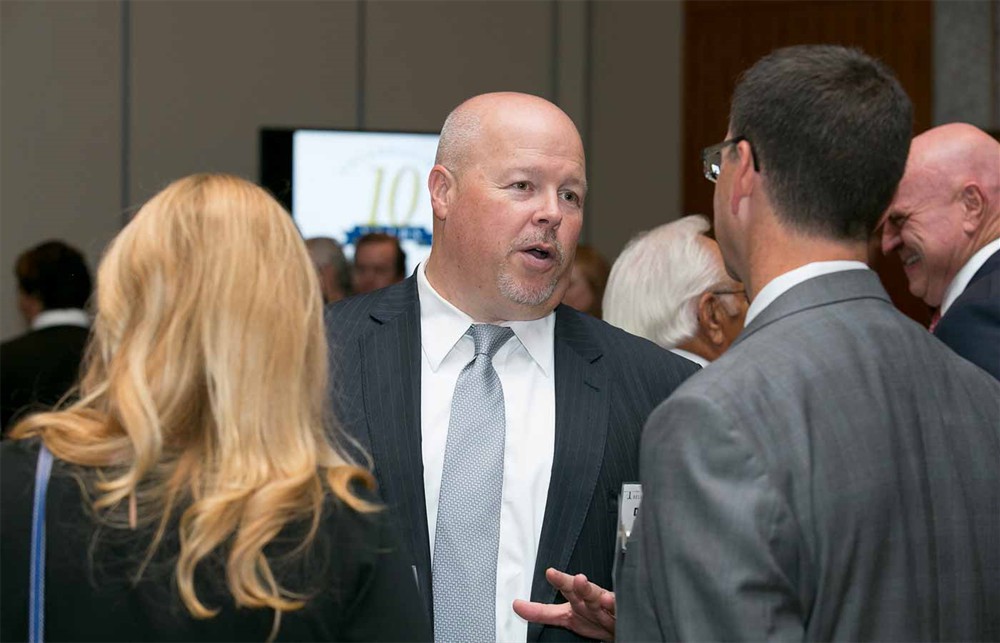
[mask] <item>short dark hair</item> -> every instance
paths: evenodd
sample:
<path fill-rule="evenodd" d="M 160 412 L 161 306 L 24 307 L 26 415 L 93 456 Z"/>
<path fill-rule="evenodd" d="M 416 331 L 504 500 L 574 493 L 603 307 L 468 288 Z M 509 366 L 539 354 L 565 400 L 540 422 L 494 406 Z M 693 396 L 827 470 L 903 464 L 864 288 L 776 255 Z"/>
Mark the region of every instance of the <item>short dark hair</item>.
<path fill-rule="evenodd" d="M 363 245 L 376 243 L 387 242 L 394 245 L 396 252 L 396 257 L 395 270 L 396 276 L 402 279 L 406 277 L 406 255 L 397 237 L 386 233 L 373 232 L 365 234 L 358 239 L 355 244 L 355 255 Z"/>
<path fill-rule="evenodd" d="M 904 171 L 912 132 L 912 104 L 890 68 L 857 49 L 828 45 L 806 45 L 777 49 L 744 72 L 734 91 L 729 121 L 731 135 L 747 137 L 759 165 L 778 218 L 801 232 L 839 240 L 867 240 L 890 202 Z"/>
<path fill-rule="evenodd" d="M 42 243 L 22 253 L 18 258 L 15 265 L 15 272 L 20 290 L 25 294 L 40 299 L 44 309 L 84 308 L 91 294 L 92 283 L 89 270 L 82 254 L 77 250 L 61 241 L 51 240 Z"/>

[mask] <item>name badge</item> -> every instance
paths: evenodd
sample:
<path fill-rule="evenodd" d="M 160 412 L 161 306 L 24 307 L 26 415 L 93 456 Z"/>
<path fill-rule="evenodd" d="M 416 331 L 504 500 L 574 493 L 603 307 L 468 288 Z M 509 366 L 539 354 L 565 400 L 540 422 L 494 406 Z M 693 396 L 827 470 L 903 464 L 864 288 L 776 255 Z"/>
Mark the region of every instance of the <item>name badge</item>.
<path fill-rule="evenodd" d="M 642 494 L 641 483 L 623 483 L 618 503 L 619 508 L 617 538 L 618 550 L 622 552 L 626 551 L 627 543 L 641 503 Z"/>

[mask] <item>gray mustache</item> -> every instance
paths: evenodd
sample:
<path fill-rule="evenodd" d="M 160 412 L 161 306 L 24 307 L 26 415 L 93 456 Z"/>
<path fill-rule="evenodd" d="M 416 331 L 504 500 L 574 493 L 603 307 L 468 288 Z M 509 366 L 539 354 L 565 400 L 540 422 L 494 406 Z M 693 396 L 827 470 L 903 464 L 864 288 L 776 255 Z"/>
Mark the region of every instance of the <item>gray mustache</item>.
<path fill-rule="evenodd" d="M 553 253 L 558 262 L 562 263 L 564 259 L 564 251 L 562 245 L 557 238 L 554 232 L 549 232 L 525 236 L 517 239 L 512 243 L 510 252 L 513 253 L 516 249 L 523 248 L 527 246 L 545 244 L 553 247 Z"/>

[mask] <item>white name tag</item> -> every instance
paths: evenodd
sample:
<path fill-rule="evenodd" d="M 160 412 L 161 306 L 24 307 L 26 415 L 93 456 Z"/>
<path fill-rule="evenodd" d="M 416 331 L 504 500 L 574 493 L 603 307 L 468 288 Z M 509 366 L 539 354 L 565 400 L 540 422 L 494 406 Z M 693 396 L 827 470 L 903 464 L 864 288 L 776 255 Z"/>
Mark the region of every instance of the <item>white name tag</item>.
<path fill-rule="evenodd" d="M 627 545 L 627 541 L 631 533 L 633 525 L 641 503 L 642 493 L 641 484 L 637 483 L 624 483 L 619 498 L 619 508 L 618 531 L 617 539 L 619 543 L 619 551 L 625 552 Z"/>

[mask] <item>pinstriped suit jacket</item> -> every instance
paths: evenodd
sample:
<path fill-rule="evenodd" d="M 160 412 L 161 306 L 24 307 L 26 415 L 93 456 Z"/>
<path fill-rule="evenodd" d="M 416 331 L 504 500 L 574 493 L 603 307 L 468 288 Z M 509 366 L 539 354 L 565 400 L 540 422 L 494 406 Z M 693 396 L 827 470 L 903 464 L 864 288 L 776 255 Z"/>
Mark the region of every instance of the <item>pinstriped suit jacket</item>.
<path fill-rule="evenodd" d="M 610 587 L 616 524 L 616 505 L 621 483 L 638 479 L 638 446 L 642 425 L 652 409 L 698 367 L 652 344 L 562 305 L 556 311 L 555 340 L 555 372 L 556 422 L 554 459 L 530 600 L 551 603 L 558 598 L 543 576 L 547 566 L 582 574 L 604 587 Z M 420 412 L 420 313 L 415 276 L 399 284 L 335 304 L 327 309 L 326 324 L 331 356 L 332 405 L 337 418 L 373 458 L 382 498 L 394 513 L 413 560 L 420 590 L 430 614 L 432 608 L 430 556 L 422 470 Z M 530 625 L 527 640 L 577 640 L 568 630 Z"/>

